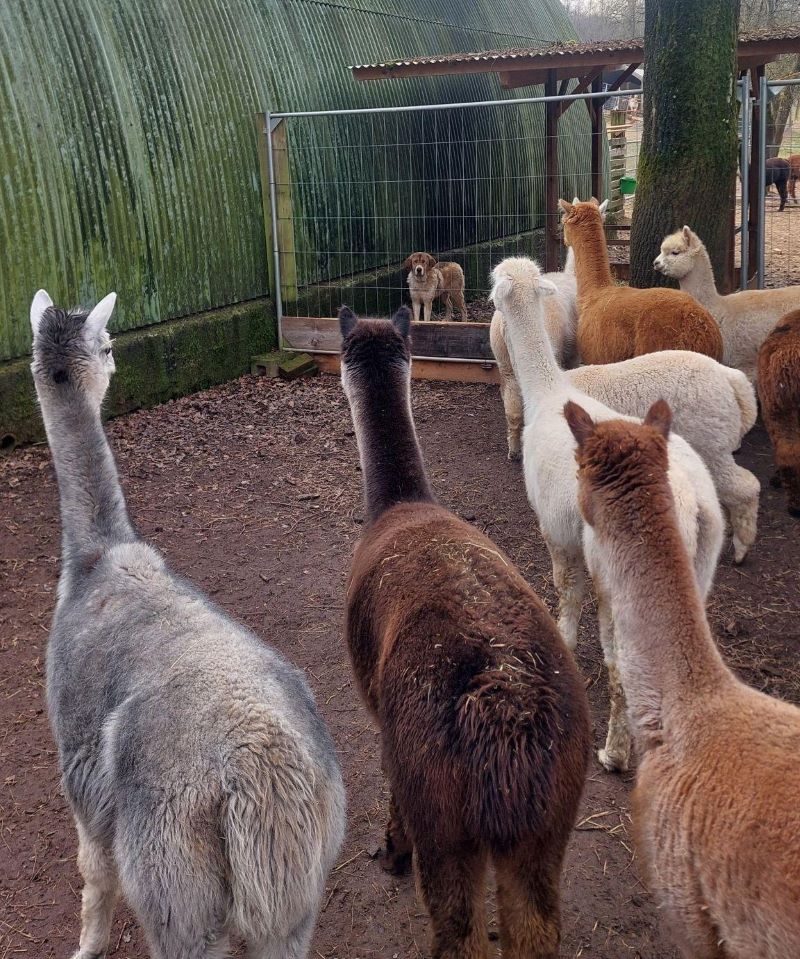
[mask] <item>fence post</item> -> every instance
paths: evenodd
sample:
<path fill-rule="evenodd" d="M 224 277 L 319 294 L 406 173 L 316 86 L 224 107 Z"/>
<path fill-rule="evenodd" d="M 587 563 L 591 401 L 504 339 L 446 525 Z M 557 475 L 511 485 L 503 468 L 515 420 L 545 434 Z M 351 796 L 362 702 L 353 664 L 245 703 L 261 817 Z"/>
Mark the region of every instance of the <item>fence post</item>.
<path fill-rule="evenodd" d="M 545 270 L 549 272 L 560 269 L 560 238 L 558 234 L 558 225 L 560 218 L 558 203 L 560 188 L 560 181 L 558 147 L 558 131 L 561 103 L 546 101 L 545 107 Z M 556 71 L 552 69 L 547 72 L 545 87 L 545 96 L 552 97 L 557 95 Z"/>
<path fill-rule="evenodd" d="M 276 295 L 276 286 L 274 252 L 273 225 L 272 220 L 268 141 L 268 125 L 267 114 L 263 112 L 256 112 L 254 116 L 259 164 L 262 199 L 262 212 L 264 224 L 268 284 L 267 291 L 269 296 L 274 299 Z"/>
<path fill-rule="evenodd" d="M 750 94 L 750 79 L 749 74 L 745 74 L 740 83 L 741 93 L 741 134 L 740 157 L 741 196 L 740 215 L 741 230 L 740 241 L 740 290 L 747 290 L 749 281 L 750 212 L 749 203 L 750 196 L 749 173 L 749 163 L 751 131 L 750 126 L 751 101 Z"/>
<path fill-rule="evenodd" d="M 285 120 L 268 116 L 269 138 L 267 143 L 270 177 L 271 212 L 276 279 L 276 305 L 280 324 L 288 305 L 296 303 L 298 297 L 296 257 L 287 129 Z"/>
<path fill-rule="evenodd" d="M 766 75 L 762 72 L 759 78 L 759 97 L 758 164 L 758 203 L 757 226 L 757 257 L 756 264 L 758 289 L 764 289 L 765 266 L 766 195 L 766 142 L 767 130 L 768 86 Z"/>

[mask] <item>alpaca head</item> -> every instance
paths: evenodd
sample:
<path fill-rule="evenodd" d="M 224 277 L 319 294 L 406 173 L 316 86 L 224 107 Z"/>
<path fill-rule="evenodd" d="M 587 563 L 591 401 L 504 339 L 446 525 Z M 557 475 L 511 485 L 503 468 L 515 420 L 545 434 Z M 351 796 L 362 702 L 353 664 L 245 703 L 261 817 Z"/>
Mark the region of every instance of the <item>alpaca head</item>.
<path fill-rule="evenodd" d="M 669 490 L 667 481 L 668 459 L 667 444 L 671 423 L 671 411 L 665 400 L 659 400 L 651 406 L 642 424 L 619 420 L 611 420 L 595 423 L 584 409 L 572 400 L 564 406 L 564 415 L 577 443 L 576 458 L 578 464 L 579 506 L 586 522 L 600 533 L 606 528 L 616 529 L 627 518 L 641 518 L 642 508 L 659 508 L 660 498 L 654 494 L 654 485 Z M 641 489 L 646 491 L 643 499 L 636 495 Z"/>
<path fill-rule="evenodd" d="M 116 302 L 116 293 L 110 293 L 89 312 L 77 309 L 68 311 L 55 306 L 47 293 L 40 289 L 34 297 L 29 311 L 33 335 L 33 360 L 31 367 L 38 394 L 57 395 L 71 391 L 85 396 L 93 406 L 99 408 L 115 370 L 111 339 L 106 328 Z"/>
<path fill-rule="evenodd" d="M 557 292 L 557 287 L 553 282 L 542 276 L 538 264 L 533 260 L 522 257 L 511 257 L 502 261 L 492 270 L 491 277 L 492 288 L 489 297 L 502 313 L 510 313 L 510 301 L 515 293 L 520 293 L 525 297 L 540 295 L 549 295 Z"/>
<path fill-rule="evenodd" d="M 411 327 L 411 314 L 408 307 L 402 306 L 389 321 L 380 319 L 359 319 L 348 307 L 342 306 L 338 314 L 342 339 L 341 350 L 341 377 L 344 391 L 352 404 L 355 390 L 360 389 L 371 380 L 389 385 L 390 378 L 399 377 L 406 383 L 410 377 L 411 355 L 410 333 Z"/>
<path fill-rule="evenodd" d="M 662 242 L 659 254 L 654 261 L 654 268 L 663 274 L 676 279 L 681 279 L 690 273 L 694 266 L 696 256 L 702 248 L 702 243 L 699 238 L 687 225 L 682 229 L 670 235 Z"/>
<path fill-rule="evenodd" d="M 608 203 L 608 198 L 601 203 L 593 196 L 589 201 L 581 202 L 576 196 L 571 204 L 567 200 L 559 199 L 559 206 L 562 211 L 562 226 L 565 245 L 573 246 L 572 239 L 575 230 L 582 224 L 593 222 L 602 224 L 605 220 Z"/>

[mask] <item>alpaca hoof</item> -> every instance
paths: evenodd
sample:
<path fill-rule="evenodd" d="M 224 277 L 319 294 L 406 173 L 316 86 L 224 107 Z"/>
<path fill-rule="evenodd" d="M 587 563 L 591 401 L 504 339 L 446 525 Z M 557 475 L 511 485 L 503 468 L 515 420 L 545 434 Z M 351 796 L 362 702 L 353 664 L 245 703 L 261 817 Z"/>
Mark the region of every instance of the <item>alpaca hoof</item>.
<path fill-rule="evenodd" d="M 600 749 L 597 754 L 600 763 L 608 772 L 625 772 L 628 768 L 628 762 L 627 758 L 620 757 L 616 757 L 611 754 L 605 749 Z"/>
<path fill-rule="evenodd" d="M 93 951 L 79 949 L 76 953 L 73 954 L 72 959 L 105 959 L 106 955 L 106 950 L 99 952 L 91 952 Z"/>
<path fill-rule="evenodd" d="M 776 489 L 780 489 L 783 487 L 783 483 L 782 478 L 779 473 L 775 472 L 772 476 L 769 481 L 771 488 Z"/>
<path fill-rule="evenodd" d="M 744 561 L 749 551 L 749 547 L 742 543 L 734 539 L 733 543 L 734 547 L 734 564 L 739 565 Z"/>
<path fill-rule="evenodd" d="M 389 854 L 384 852 L 378 859 L 379 866 L 385 872 L 396 877 L 408 875 L 411 871 L 412 857 L 412 853 L 394 854 Z"/>

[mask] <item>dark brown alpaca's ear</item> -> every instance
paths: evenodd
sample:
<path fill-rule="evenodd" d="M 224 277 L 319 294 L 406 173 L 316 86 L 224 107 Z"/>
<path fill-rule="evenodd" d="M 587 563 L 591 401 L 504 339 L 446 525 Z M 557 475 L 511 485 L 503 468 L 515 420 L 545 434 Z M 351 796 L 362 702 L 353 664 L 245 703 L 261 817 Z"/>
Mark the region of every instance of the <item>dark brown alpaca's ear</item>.
<path fill-rule="evenodd" d="M 595 429 L 595 425 L 588 413 L 580 406 L 572 401 L 568 401 L 565 405 L 564 410 L 564 415 L 573 434 L 578 444 L 580 449 L 589 437 L 594 434 Z"/>
<path fill-rule="evenodd" d="M 645 425 L 653 427 L 663 435 L 665 439 L 668 438 L 671 426 L 672 418 L 672 414 L 668 404 L 664 399 L 659 399 L 650 408 L 644 420 Z"/>
<path fill-rule="evenodd" d="M 393 316 L 391 322 L 401 335 L 405 338 L 410 335 L 411 325 L 411 312 L 407 306 L 401 306 Z"/>
<path fill-rule="evenodd" d="M 346 306 L 342 306 L 339 311 L 338 316 L 341 335 L 344 340 L 352 331 L 358 321 L 357 317 L 350 308 Z"/>

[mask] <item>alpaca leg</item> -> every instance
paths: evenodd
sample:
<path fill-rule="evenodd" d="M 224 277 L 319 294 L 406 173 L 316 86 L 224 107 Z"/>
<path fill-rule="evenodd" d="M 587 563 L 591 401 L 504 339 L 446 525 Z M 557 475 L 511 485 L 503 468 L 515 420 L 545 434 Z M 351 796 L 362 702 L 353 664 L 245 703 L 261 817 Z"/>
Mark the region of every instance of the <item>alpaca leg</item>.
<path fill-rule="evenodd" d="M 501 375 L 501 397 L 504 408 L 507 426 L 508 459 L 514 461 L 520 460 L 522 456 L 521 438 L 524 423 L 523 404 L 522 397 L 516 380 L 512 374 L 508 376 Z"/>
<path fill-rule="evenodd" d="M 782 485 L 787 491 L 787 509 L 790 515 L 796 518 L 800 518 L 800 465 L 795 467 L 782 467 L 780 473 Z"/>
<path fill-rule="evenodd" d="M 582 551 L 567 549 L 546 540 L 552 562 L 554 582 L 559 599 L 559 610 L 558 625 L 565 643 L 571 649 L 575 649 L 577 645 L 578 630 L 583 604 L 587 591 L 587 584 L 583 561 Z"/>
<path fill-rule="evenodd" d="M 477 849 L 442 850 L 433 846 L 417 846 L 417 875 L 419 888 L 431 918 L 433 930 L 433 959 L 488 959 L 488 938 L 486 926 L 484 887 L 486 856 L 484 852 Z"/>
<path fill-rule="evenodd" d="M 543 856 L 541 849 L 530 844 L 524 844 L 505 855 L 495 857 L 501 947 L 503 959 L 557 959 L 560 935 L 559 885 L 561 857 Z"/>
<path fill-rule="evenodd" d="M 117 874 L 112 852 L 88 836 L 79 822 L 77 826 L 79 840 L 78 867 L 84 882 L 82 894 L 81 929 L 79 949 L 72 959 L 97 959 L 105 955 L 109 943 L 114 911 L 119 892 Z"/>
<path fill-rule="evenodd" d="M 411 867 L 413 848 L 413 844 L 407 832 L 403 818 L 393 793 L 390 802 L 390 812 L 386 829 L 385 850 L 380 862 L 381 868 L 393 875 L 399 876 L 407 874 Z"/>
<path fill-rule="evenodd" d="M 247 959 L 307 959 L 316 923 L 316 914 L 311 912 L 286 939 L 274 939 L 248 944 Z"/>
<path fill-rule="evenodd" d="M 734 550 L 734 559 L 737 564 L 743 561 L 756 538 L 760 488 L 760 483 L 753 474 L 736 463 L 732 455 L 728 454 L 721 461 L 709 463 L 721 505 L 729 512 Z"/>
<path fill-rule="evenodd" d="M 627 721 L 625 695 L 620 679 L 610 598 L 604 590 L 597 589 L 597 598 L 599 633 L 602 648 L 607 669 L 610 709 L 607 736 L 605 747 L 598 751 L 598 759 L 607 771 L 626 771 L 629 765 L 631 746 L 631 736 Z"/>

